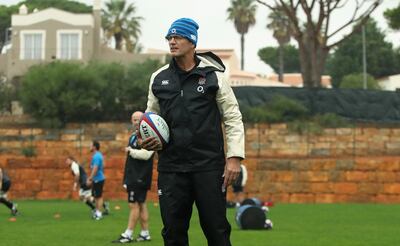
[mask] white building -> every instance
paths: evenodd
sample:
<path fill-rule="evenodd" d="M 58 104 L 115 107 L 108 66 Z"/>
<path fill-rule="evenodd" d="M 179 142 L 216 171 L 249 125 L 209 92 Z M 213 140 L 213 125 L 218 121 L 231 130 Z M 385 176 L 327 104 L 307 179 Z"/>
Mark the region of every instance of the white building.
<path fill-rule="evenodd" d="M 393 75 L 379 79 L 378 78 L 378 82 L 382 89 L 385 90 L 391 91 L 395 91 L 398 89 L 400 89 L 400 74 L 396 74 L 398 75 Z"/>
<path fill-rule="evenodd" d="M 210 51 L 217 55 L 222 61 L 226 67 L 226 72 L 229 76 L 230 85 L 233 87 L 246 86 L 254 86 L 277 87 L 289 87 L 290 85 L 276 81 L 274 81 L 264 76 L 259 75 L 255 73 L 240 70 L 239 65 L 239 61 L 233 49 L 203 49 L 196 49 L 196 51 L 200 53 Z M 146 54 L 158 55 L 167 54 L 169 53 L 166 51 L 154 49 L 148 49 Z"/>

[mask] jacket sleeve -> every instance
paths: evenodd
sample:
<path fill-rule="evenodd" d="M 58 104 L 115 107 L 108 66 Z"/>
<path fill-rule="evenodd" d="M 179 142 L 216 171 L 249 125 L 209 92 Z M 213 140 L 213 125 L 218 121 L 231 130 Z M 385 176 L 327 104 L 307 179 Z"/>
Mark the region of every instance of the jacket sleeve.
<path fill-rule="evenodd" d="M 129 154 L 132 158 L 142 160 L 149 160 L 152 156 L 154 153 L 154 151 L 149 151 L 145 149 L 135 149 L 131 148 L 130 150 L 129 148 Z"/>
<path fill-rule="evenodd" d="M 124 169 L 123 184 L 123 185 L 127 185 L 127 178 L 128 164 L 129 152 L 126 156 L 125 164 Z M 130 147 L 130 142 L 132 135 L 129 139 L 127 146 L 128 147 Z"/>
<path fill-rule="evenodd" d="M 227 79 L 223 73 L 217 73 L 218 79 L 219 90 L 217 92 L 216 99 L 222 118 L 224 124 L 226 137 L 227 147 L 227 158 L 232 157 L 238 157 L 243 159 L 245 158 L 244 135 L 244 129 L 241 112 L 240 112 L 238 103 L 232 89 L 228 83 Z"/>
<path fill-rule="evenodd" d="M 127 185 L 127 170 L 128 166 L 127 168 L 128 162 L 128 155 L 125 162 L 124 172 L 123 181 L 123 185 Z"/>
<path fill-rule="evenodd" d="M 154 73 L 153 73 L 150 80 L 148 97 L 147 106 L 146 112 L 153 112 L 157 114 L 159 114 L 160 110 L 159 104 L 158 100 L 153 93 L 152 88 L 152 84 L 153 86 L 154 79 L 157 73 L 158 72 Z"/>
<path fill-rule="evenodd" d="M 247 167 L 246 169 L 245 165 L 241 164 L 242 178 L 243 176 L 241 186 L 243 187 L 245 186 L 247 182 L 248 176 Z"/>

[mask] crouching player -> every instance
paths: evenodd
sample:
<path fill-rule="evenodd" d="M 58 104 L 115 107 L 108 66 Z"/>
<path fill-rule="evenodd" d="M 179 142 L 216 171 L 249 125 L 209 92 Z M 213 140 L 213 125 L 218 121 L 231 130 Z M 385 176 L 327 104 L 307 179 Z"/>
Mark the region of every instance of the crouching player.
<path fill-rule="evenodd" d="M 95 208 L 94 198 L 92 195 L 91 187 L 87 186 L 87 175 L 83 167 L 79 164 L 78 164 L 74 158 L 70 156 L 71 157 L 67 157 L 66 162 L 67 165 L 70 166 L 74 179 L 73 190 L 76 191 L 79 184 L 80 189 L 79 190 L 79 196 L 82 201 L 86 203 L 86 205 L 90 207 L 92 211 L 93 214 L 96 209 Z M 105 215 L 109 213 L 109 206 L 107 202 L 106 201 L 103 205 L 104 209 L 104 213 Z"/>

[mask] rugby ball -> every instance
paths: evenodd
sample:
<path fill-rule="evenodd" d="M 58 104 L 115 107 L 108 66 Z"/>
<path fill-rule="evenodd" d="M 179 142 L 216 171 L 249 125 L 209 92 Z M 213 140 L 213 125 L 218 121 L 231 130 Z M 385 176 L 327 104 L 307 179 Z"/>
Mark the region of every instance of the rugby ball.
<path fill-rule="evenodd" d="M 161 142 L 163 146 L 169 142 L 169 129 L 167 124 L 164 119 L 160 116 L 152 112 L 148 112 L 144 113 L 140 120 L 139 125 L 139 131 L 140 137 L 144 140 L 150 137 L 154 137 L 159 141 Z"/>

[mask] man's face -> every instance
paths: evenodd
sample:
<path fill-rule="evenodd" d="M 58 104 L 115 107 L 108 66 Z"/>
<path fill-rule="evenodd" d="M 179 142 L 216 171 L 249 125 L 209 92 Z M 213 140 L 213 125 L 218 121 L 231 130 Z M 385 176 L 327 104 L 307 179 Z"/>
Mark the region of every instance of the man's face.
<path fill-rule="evenodd" d="M 131 120 L 134 132 L 135 131 L 139 128 L 139 126 L 140 120 L 143 114 L 144 113 L 139 112 L 135 112 L 133 115 L 132 113 Z"/>
<path fill-rule="evenodd" d="M 191 52 L 195 48 L 193 43 L 191 42 L 187 39 L 181 36 L 177 35 L 171 35 L 167 37 L 168 45 L 169 43 L 170 53 L 172 57 L 181 57 Z"/>

